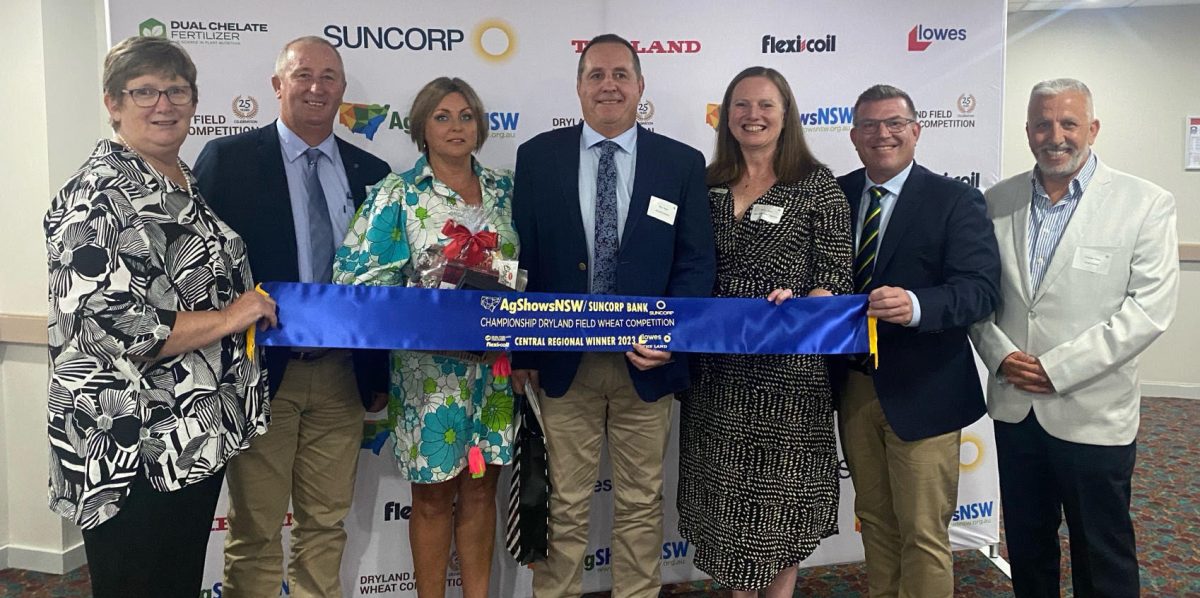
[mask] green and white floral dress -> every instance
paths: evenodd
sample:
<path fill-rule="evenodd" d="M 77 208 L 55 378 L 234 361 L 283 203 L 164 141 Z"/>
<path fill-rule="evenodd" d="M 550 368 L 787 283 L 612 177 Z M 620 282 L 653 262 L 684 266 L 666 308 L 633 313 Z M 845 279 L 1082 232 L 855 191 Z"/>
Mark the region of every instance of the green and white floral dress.
<path fill-rule="evenodd" d="M 478 444 L 488 465 L 510 464 L 513 438 L 513 399 L 508 376 L 494 376 L 489 365 L 474 364 L 428 353 L 395 350 L 391 354 L 391 380 L 388 413 L 393 425 L 396 455 L 406 478 L 415 483 L 445 482 L 454 478 L 466 467 L 469 447 Z M 354 217 L 348 235 L 335 257 L 334 283 L 405 286 L 412 273 L 412 258 L 431 246 L 445 245 L 448 238 L 441 233 L 447 219 L 453 219 L 465 202 L 437 178 L 423 155 L 410 171 L 390 175 L 374 188 Z M 475 162 L 473 167 L 480 182 L 486 228 L 499 236 L 497 251 L 506 259 L 517 259 L 519 246 L 511 215 L 512 172 L 485 168 Z"/>

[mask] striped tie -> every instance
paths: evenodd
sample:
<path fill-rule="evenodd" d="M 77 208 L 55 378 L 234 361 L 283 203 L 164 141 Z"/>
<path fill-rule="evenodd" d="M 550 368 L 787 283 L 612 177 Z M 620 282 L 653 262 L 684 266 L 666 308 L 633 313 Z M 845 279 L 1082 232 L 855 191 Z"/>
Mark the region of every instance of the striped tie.
<path fill-rule="evenodd" d="M 887 194 L 887 190 L 880 186 L 874 186 L 869 189 L 869 204 L 863 222 L 862 229 L 854 262 L 854 274 L 855 292 L 860 293 L 865 293 L 871 283 L 876 257 L 878 250 L 881 219 L 881 199 Z"/>

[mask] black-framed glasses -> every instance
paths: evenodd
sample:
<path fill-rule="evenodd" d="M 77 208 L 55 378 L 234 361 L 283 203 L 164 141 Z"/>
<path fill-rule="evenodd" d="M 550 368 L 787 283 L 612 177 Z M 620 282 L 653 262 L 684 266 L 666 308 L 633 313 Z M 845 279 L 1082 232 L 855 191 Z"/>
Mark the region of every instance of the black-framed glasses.
<path fill-rule="evenodd" d="M 864 131 L 871 134 L 879 132 L 881 126 L 886 127 L 889 132 L 893 134 L 898 134 L 904 131 L 908 125 L 918 121 L 908 118 L 901 118 L 899 117 L 880 121 L 882 120 L 867 119 L 859 121 L 855 126 Z"/>
<path fill-rule="evenodd" d="M 178 106 L 189 104 L 193 99 L 193 91 L 191 86 L 174 86 L 161 90 L 151 87 L 144 87 L 133 89 L 122 90 L 123 94 L 128 94 L 136 106 L 146 108 L 154 106 L 158 103 L 160 96 L 165 95 L 169 103 Z"/>

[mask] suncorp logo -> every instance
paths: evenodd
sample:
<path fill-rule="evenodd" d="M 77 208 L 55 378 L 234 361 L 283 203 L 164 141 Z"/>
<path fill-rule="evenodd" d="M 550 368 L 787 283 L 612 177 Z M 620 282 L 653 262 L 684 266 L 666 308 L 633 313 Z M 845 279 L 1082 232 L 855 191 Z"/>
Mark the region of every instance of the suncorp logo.
<path fill-rule="evenodd" d="M 851 130 L 853 123 L 853 106 L 826 106 L 807 112 L 800 112 L 800 118 L 805 132 L 823 132 L 846 131 Z"/>
<path fill-rule="evenodd" d="M 466 39 L 465 33 L 462 29 L 452 28 L 416 27 L 407 29 L 396 26 L 356 26 L 332 24 L 324 26 L 323 33 L 335 47 L 350 49 L 375 49 L 449 52 Z"/>
<path fill-rule="evenodd" d="M 791 37 L 778 38 L 769 34 L 763 36 L 761 42 L 761 53 L 823 53 L 836 51 L 836 35 L 828 34 L 821 38 L 805 37 L 798 35 Z"/>
<path fill-rule="evenodd" d="M 966 41 L 968 31 L 964 28 L 947 28 L 927 27 L 918 23 L 908 34 L 908 51 L 913 52 L 925 51 L 934 41 Z"/>
<path fill-rule="evenodd" d="M 628 40 L 638 54 L 695 54 L 701 51 L 702 45 L 699 40 Z M 589 40 L 574 39 L 569 42 L 573 45 L 575 53 L 582 53 Z"/>
<path fill-rule="evenodd" d="M 478 24 L 473 31 L 472 36 L 473 44 L 477 54 L 486 60 L 499 63 L 508 60 L 517 49 L 517 38 L 513 29 L 508 23 L 500 19 L 487 19 Z"/>

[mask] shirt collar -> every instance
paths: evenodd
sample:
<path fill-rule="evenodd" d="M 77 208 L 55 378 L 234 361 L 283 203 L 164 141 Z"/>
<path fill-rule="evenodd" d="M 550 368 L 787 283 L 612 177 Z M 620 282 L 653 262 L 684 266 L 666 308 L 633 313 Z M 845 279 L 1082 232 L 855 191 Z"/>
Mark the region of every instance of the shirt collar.
<path fill-rule="evenodd" d="M 276 124 L 284 155 L 289 163 L 299 159 L 310 146 L 285 125 L 282 119 L 277 119 Z M 324 155 L 332 160 L 337 155 L 336 148 L 336 138 L 332 133 L 316 146 Z"/>
<path fill-rule="evenodd" d="M 635 125 L 610 140 L 618 144 L 619 147 L 627 153 L 633 153 L 636 146 L 638 127 Z M 584 122 L 581 138 L 581 149 L 586 150 L 607 139 Z"/>
<path fill-rule="evenodd" d="M 1095 172 L 1098 163 L 1098 159 L 1095 151 L 1090 151 L 1089 156 L 1084 165 L 1069 184 L 1069 189 L 1064 198 L 1069 200 L 1078 198 L 1082 196 Z M 1040 167 L 1035 166 L 1030 175 L 1035 196 L 1045 198 L 1048 202 L 1049 196 L 1040 180 Z"/>
<path fill-rule="evenodd" d="M 414 164 L 414 169 L 416 172 L 414 183 L 420 184 L 427 180 L 434 180 L 434 174 L 426 154 L 422 153 Z M 472 169 L 475 176 L 480 178 L 485 187 L 493 187 L 496 183 L 496 178 L 490 170 L 483 168 L 481 164 L 472 155 Z"/>
<path fill-rule="evenodd" d="M 889 180 L 878 185 L 871 180 L 869 176 L 865 177 L 868 184 L 865 188 L 864 192 L 872 186 L 880 186 L 886 189 L 892 195 L 898 197 L 916 161 L 911 161 L 907 167 Z"/>

